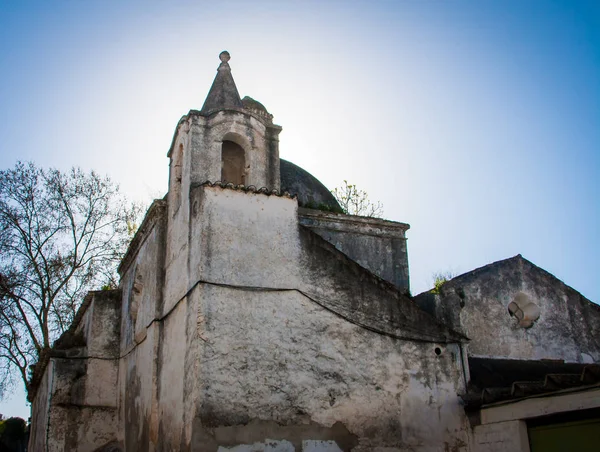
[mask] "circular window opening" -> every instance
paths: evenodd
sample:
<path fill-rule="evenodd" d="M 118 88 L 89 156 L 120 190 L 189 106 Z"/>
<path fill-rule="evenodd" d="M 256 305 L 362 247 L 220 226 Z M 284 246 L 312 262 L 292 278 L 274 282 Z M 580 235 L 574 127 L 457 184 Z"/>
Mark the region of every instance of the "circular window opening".
<path fill-rule="evenodd" d="M 437 356 L 441 355 L 442 351 L 440 347 L 436 347 L 434 350 L 434 351 Z"/>

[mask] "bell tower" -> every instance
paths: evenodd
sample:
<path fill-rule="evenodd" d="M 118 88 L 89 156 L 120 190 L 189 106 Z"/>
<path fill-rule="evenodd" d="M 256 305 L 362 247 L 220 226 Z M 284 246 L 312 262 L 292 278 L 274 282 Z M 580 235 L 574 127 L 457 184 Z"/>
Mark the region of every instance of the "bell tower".
<path fill-rule="evenodd" d="M 241 99 L 234 81 L 229 63 L 230 55 L 226 50 L 218 56 L 221 62 L 214 80 L 201 110 L 192 110 L 179 121 L 168 156 L 170 160 L 169 201 L 169 210 L 173 216 L 185 202 L 192 185 L 209 181 L 248 186 L 265 187 L 271 190 L 280 190 L 279 134 L 282 130 L 280 126 L 273 124 L 272 116 L 262 104 L 249 97 Z"/>
<path fill-rule="evenodd" d="M 190 241 L 204 239 L 191 227 L 196 208 L 191 201 L 195 188 L 206 182 L 218 182 L 240 186 L 252 186 L 256 189 L 280 190 L 279 132 L 283 129 L 272 122 L 273 117 L 262 104 L 249 97 L 241 99 L 234 81 L 229 64 L 230 56 L 226 50 L 219 55 L 220 63 L 216 76 L 201 110 L 191 110 L 181 118 L 177 126 L 168 154 L 170 161 L 167 228 L 166 233 L 166 251 L 164 301 L 166 307 L 171 306 L 186 293 L 189 287 Z"/>

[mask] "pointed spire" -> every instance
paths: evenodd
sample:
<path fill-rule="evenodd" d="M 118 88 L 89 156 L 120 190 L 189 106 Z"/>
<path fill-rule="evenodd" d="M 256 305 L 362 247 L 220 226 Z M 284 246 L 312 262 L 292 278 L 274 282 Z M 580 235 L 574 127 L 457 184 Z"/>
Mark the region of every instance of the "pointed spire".
<path fill-rule="evenodd" d="M 244 108 L 231 73 L 231 69 L 228 63 L 230 56 L 229 52 L 223 50 L 219 56 L 221 63 L 219 66 L 218 71 L 200 113 L 207 114 L 216 111 L 229 108 Z"/>

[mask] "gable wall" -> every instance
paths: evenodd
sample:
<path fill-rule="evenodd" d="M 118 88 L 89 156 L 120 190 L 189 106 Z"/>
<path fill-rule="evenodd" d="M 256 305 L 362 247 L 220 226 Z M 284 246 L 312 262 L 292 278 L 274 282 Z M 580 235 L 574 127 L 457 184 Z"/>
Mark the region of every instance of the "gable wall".
<path fill-rule="evenodd" d="M 469 354 L 473 356 L 520 359 L 555 359 L 570 362 L 600 362 L 600 308 L 548 273 L 520 257 L 489 265 L 443 284 L 441 295 L 423 294 L 417 297 L 417 302 L 452 327 L 468 336 L 471 340 L 468 346 Z M 524 300 L 535 304 L 539 310 L 539 316 L 530 327 L 519 322 L 517 318 L 509 313 L 509 304 L 515 301 L 523 304 Z"/>

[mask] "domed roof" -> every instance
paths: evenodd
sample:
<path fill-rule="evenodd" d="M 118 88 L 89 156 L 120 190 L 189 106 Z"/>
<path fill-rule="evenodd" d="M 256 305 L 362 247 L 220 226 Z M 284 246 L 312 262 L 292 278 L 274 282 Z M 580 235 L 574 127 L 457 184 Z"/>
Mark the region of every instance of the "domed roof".
<path fill-rule="evenodd" d="M 325 210 L 342 213 L 342 209 L 330 191 L 315 177 L 300 167 L 284 159 L 280 159 L 280 172 L 281 190 L 297 196 L 299 206 L 304 207 Z"/>
<path fill-rule="evenodd" d="M 243 107 L 247 109 L 261 111 L 265 113 L 269 113 L 268 112 L 266 108 L 263 104 L 254 99 L 249 96 L 245 96 L 242 100 Z"/>
<path fill-rule="evenodd" d="M 245 96 L 241 101 L 242 105 L 245 110 L 253 113 L 264 119 L 268 122 L 272 122 L 273 116 L 267 110 L 263 104 L 248 96 Z"/>

